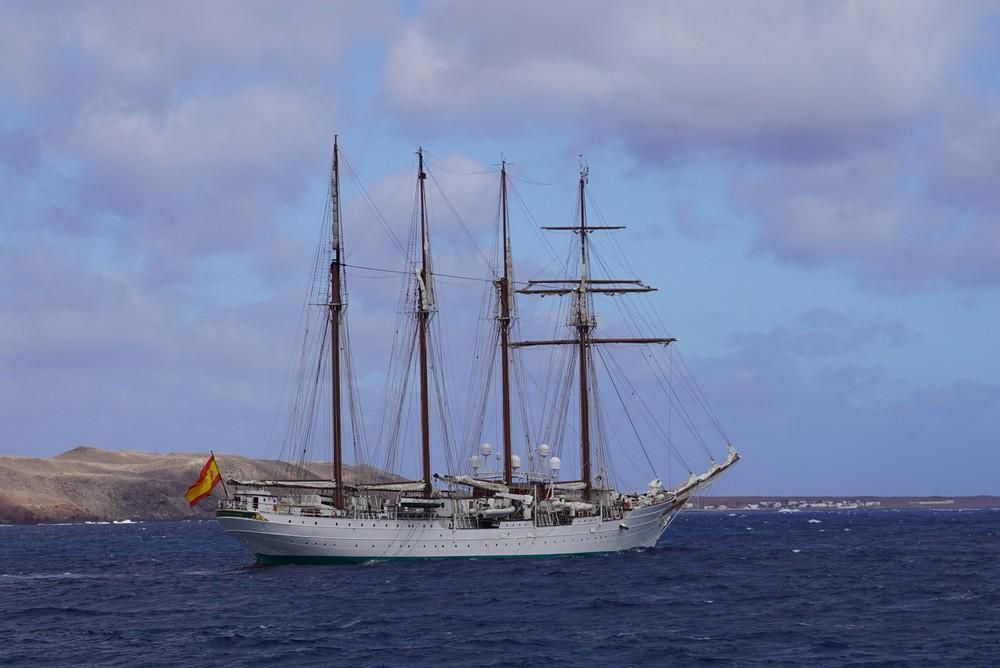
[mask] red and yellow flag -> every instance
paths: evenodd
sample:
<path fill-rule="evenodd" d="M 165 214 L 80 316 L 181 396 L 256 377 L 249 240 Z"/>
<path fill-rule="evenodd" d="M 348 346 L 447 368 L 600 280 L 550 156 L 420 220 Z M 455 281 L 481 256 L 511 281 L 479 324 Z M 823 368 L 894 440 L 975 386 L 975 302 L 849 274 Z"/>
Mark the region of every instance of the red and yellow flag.
<path fill-rule="evenodd" d="M 191 507 L 195 506 L 199 501 L 208 496 L 221 479 L 221 475 L 215 459 L 214 454 L 212 454 L 201 470 L 199 477 L 195 483 L 187 490 L 185 495 Z"/>

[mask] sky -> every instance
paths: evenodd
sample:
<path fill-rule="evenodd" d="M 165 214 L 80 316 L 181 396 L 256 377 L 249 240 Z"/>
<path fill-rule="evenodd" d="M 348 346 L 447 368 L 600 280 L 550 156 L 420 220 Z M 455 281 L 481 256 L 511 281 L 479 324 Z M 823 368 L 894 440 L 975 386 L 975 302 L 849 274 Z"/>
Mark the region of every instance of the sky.
<path fill-rule="evenodd" d="M 83 444 L 111 449 L 268 454 L 298 335 L 296 329 L 325 198 L 333 134 L 395 233 L 406 238 L 418 145 L 453 206 L 479 235 L 496 220 L 496 163 L 505 158 L 532 217 L 511 214 L 527 263 L 545 264 L 530 226 L 570 221 L 581 153 L 590 165 L 590 191 L 610 224 L 628 225 L 619 242 L 642 279 L 660 288 L 652 299 L 743 460 L 715 490 L 726 494 L 1000 494 L 1000 186 L 1000 4 L 981 2 L 504 2 L 3 2 L 0 12 L 0 454 L 50 456 Z M 359 276 L 352 310 L 362 377 L 379 379 L 395 315 L 397 287 Z M 347 233 L 359 265 L 398 266 L 400 261 L 356 191 L 344 190 Z M 484 271 L 462 234 L 441 232 L 435 269 L 460 274 Z"/>

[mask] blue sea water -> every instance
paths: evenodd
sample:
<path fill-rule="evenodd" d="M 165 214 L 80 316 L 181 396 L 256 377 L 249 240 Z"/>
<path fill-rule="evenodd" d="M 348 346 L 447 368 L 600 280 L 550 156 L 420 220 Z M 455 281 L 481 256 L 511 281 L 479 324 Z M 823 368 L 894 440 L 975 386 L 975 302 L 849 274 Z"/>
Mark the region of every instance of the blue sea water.
<path fill-rule="evenodd" d="M 0 665 L 501 666 L 553 665 L 630 666 L 764 665 L 775 666 L 1000 666 L 1000 510 L 788 512 L 682 513 L 656 549 L 610 556 L 543 559 L 418 561 L 339 566 L 255 567 L 252 556 L 211 522 L 25 526 L 0 526 Z"/>

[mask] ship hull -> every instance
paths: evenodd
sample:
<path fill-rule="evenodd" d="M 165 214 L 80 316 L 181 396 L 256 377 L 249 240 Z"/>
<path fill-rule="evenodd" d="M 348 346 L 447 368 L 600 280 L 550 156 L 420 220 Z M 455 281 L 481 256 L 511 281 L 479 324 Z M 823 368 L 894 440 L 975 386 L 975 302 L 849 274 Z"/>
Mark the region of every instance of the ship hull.
<path fill-rule="evenodd" d="M 564 525 L 539 527 L 528 521 L 500 522 L 496 528 L 456 528 L 451 518 L 415 519 L 370 519 L 291 516 L 279 513 L 219 511 L 217 518 L 223 529 L 250 549 L 262 564 L 305 563 L 351 563 L 387 560 L 471 558 L 547 557 L 610 553 L 653 546 L 679 510 L 678 504 L 664 503 L 635 509 L 614 520 L 597 517 L 579 517 Z"/>

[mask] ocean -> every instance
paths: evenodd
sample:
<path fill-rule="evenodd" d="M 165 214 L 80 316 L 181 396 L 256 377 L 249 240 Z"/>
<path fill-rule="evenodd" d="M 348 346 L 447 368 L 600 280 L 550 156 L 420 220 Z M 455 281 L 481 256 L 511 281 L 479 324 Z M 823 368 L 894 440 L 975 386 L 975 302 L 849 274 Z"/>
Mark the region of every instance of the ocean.
<path fill-rule="evenodd" d="M 0 665 L 237 666 L 988 666 L 1000 666 L 1000 511 L 871 510 L 811 512 L 687 512 L 678 518 L 655 549 L 609 556 L 540 559 L 438 560 L 335 566 L 255 567 L 252 556 L 211 521 L 19 526 L 0 526 Z"/>

